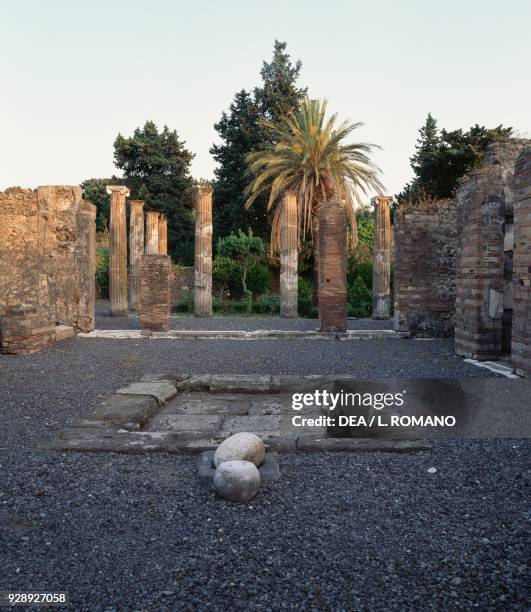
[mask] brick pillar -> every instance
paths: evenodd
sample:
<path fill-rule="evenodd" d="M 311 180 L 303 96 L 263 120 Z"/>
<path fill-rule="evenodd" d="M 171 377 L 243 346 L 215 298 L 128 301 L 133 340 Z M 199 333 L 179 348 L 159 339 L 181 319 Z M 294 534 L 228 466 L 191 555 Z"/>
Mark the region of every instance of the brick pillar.
<path fill-rule="evenodd" d="M 280 313 L 282 317 L 291 318 L 297 317 L 298 305 L 298 225 L 297 194 L 293 191 L 287 191 L 284 195 L 281 212 L 280 225 Z"/>
<path fill-rule="evenodd" d="M 129 244 L 129 308 L 138 313 L 140 306 L 140 290 L 142 259 L 144 252 L 144 202 L 140 200 L 130 200 L 130 207 Z"/>
<path fill-rule="evenodd" d="M 513 310 L 511 356 L 513 365 L 517 374 L 524 376 L 531 376 L 531 146 L 520 154 L 516 161 L 513 185 L 515 192 L 514 215 L 514 244 L 513 267 Z"/>
<path fill-rule="evenodd" d="M 195 283 L 194 301 L 195 317 L 207 317 L 212 316 L 212 188 L 208 186 L 199 186 L 197 190 L 196 201 L 195 242 Z"/>
<path fill-rule="evenodd" d="M 168 254 L 167 247 L 167 218 L 165 215 L 161 214 L 159 218 L 158 225 L 158 254 L 164 256 Z"/>
<path fill-rule="evenodd" d="M 347 266 L 347 240 L 346 217 L 344 207 L 337 202 L 327 202 L 319 209 L 319 307 L 320 331 L 328 332 L 332 331 L 345 332 L 347 327 L 347 286 L 346 282 Z"/>
<path fill-rule="evenodd" d="M 391 239 L 390 204 L 392 197 L 374 197 L 372 201 L 374 208 L 374 237 L 373 260 L 373 278 L 372 319 L 388 319 L 390 315 L 391 292 L 390 288 L 391 252 Z"/>
<path fill-rule="evenodd" d="M 140 296 L 140 322 L 142 335 L 149 335 L 153 332 L 164 332 L 170 330 L 171 322 L 170 281 L 171 260 L 168 256 L 154 255 L 144 255 L 142 259 L 141 287 Z"/>
<path fill-rule="evenodd" d="M 130 193 L 128 187 L 109 185 L 106 190 L 111 195 L 110 202 L 110 231 L 109 254 L 109 287 L 111 316 L 122 316 L 127 314 L 128 307 L 127 256 L 126 208 L 126 198 Z"/>
<path fill-rule="evenodd" d="M 153 211 L 149 211 L 146 213 L 145 240 L 145 255 L 155 255 L 159 254 L 159 233 L 158 226 L 160 213 Z"/>

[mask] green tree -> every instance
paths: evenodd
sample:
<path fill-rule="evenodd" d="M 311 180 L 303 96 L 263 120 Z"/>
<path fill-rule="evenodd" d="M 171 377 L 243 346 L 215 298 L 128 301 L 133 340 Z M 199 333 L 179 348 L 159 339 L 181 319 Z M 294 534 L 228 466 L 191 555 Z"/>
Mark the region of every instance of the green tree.
<path fill-rule="evenodd" d="M 153 121 L 147 121 L 142 129 L 136 128 L 132 137 L 124 137 L 119 133 L 114 144 L 114 153 L 115 165 L 123 171 L 123 181 L 131 191 L 131 198 L 144 200 L 146 210 L 156 210 L 166 215 L 168 219 L 168 251 L 175 261 L 185 264 L 191 264 L 193 260 L 194 230 L 194 182 L 190 174 L 190 165 L 194 156 L 185 146 L 185 142 L 178 139 L 177 131 L 170 131 L 166 125 L 160 133 Z"/>
<path fill-rule="evenodd" d="M 287 114 L 297 108 L 307 91 L 296 86 L 301 67 L 300 61 L 293 64 L 286 50 L 286 42 L 275 41 L 272 62 L 264 62 L 261 71 L 262 85 L 251 92 L 242 90 L 236 94 L 227 112 L 223 112 L 220 120 L 214 127 L 222 142 L 212 146 L 210 152 L 218 164 L 215 173 L 215 187 L 213 197 L 214 236 L 218 237 L 227 235 L 240 229 L 252 228 L 254 235 L 266 239 L 269 234 L 270 228 L 267 210 L 267 201 L 265 197 L 259 198 L 252 210 L 244 208 L 245 199 L 243 193 L 247 183 L 245 172 L 247 167 L 245 158 L 246 154 L 257 149 L 270 139 L 270 135 L 261 123 L 261 119 L 276 121 L 282 115 Z"/>
<path fill-rule="evenodd" d="M 244 294 L 247 298 L 250 312 L 252 304 L 252 295 L 247 286 L 247 275 L 250 266 L 256 263 L 259 259 L 263 257 L 265 252 L 265 242 L 259 236 L 254 236 L 251 229 L 246 233 L 240 230 L 237 234 L 233 233 L 217 240 L 217 252 L 219 257 L 225 258 L 229 258 L 237 262 L 241 267 L 241 281 Z"/>
<path fill-rule="evenodd" d="M 214 238 L 227 235 L 232 231 L 245 227 L 251 227 L 256 234 L 264 237 L 267 230 L 267 214 L 265 208 L 246 211 L 244 207 L 245 198 L 243 194 L 247 181 L 245 175 L 246 169 L 245 154 L 258 147 L 263 138 L 259 126 L 260 114 L 256 102 L 251 94 L 243 90 L 236 94 L 228 113 L 223 112 L 221 119 L 214 127 L 224 143 L 211 146 L 210 152 L 219 165 L 215 172 L 215 184 L 213 196 L 213 214 Z"/>
<path fill-rule="evenodd" d="M 465 131 L 461 129 L 450 131 L 443 129 L 439 131 L 436 120 L 429 113 L 426 121 L 420 129 L 415 152 L 410 159 L 414 177 L 396 197 L 398 203 L 408 200 L 417 200 L 424 197 L 435 198 L 447 198 L 453 196 L 461 178 L 471 170 L 480 166 L 484 159 L 485 151 L 488 145 L 494 142 L 506 140 L 512 134 L 512 128 L 506 128 L 501 125 L 491 129 L 476 125 Z"/>
<path fill-rule="evenodd" d="M 375 145 L 364 143 L 345 143 L 345 139 L 363 124 L 346 122 L 337 126 L 337 115 L 333 114 L 326 120 L 327 101 L 305 100 L 298 110 L 277 123 L 265 122 L 273 137 L 273 143 L 266 143 L 259 151 L 248 153 L 249 175 L 253 177 L 246 189 L 246 206 L 250 207 L 261 194 L 269 194 L 268 208 L 275 208 L 272 235 L 272 248 L 279 247 L 279 222 L 281 206 L 276 206 L 285 190 L 296 190 L 301 222 L 300 231 L 303 239 L 311 232 L 314 239 L 314 253 L 317 253 L 318 212 L 321 205 L 330 198 L 335 198 L 344 205 L 351 225 L 353 237 L 357 240 L 356 221 L 353 202 L 361 203 L 361 197 L 373 189 L 380 193 L 384 189 L 378 177 L 379 169 L 371 162 L 369 155 Z"/>

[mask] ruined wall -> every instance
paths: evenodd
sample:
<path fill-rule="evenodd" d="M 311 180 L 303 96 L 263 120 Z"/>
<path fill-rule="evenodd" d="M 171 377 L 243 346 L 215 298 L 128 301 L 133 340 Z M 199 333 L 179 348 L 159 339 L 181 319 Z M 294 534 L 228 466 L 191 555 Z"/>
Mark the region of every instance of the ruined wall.
<path fill-rule="evenodd" d="M 188 291 L 193 291 L 194 285 L 195 268 L 193 266 L 189 267 L 178 267 L 172 264 L 170 272 L 170 282 L 171 304 L 173 305 L 177 304 L 184 294 Z"/>
<path fill-rule="evenodd" d="M 531 375 L 531 147 L 527 147 L 519 156 L 515 165 L 513 188 L 515 193 L 514 210 L 514 247 L 513 270 L 513 321 L 512 344 L 512 362 L 516 372 L 521 375 Z"/>
<path fill-rule="evenodd" d="M 0 317 L 5 317 L 16 311 L 19 317 L 21 311 L 47 313 L 52 324 L 68 325 L 84 331 L 94 330 L 95 218 L 97 208 L 82 199 L 80 186 L 44 186 L 34 190 L 11 188 L 0 194 L 0 293 Z"/>
<path fill-rule="evenodd" d="M 402 208 L 396 212 L 394 223 L 395 238 L 394 315 L 395 330 L 406 331 L 415 336 L 432 337 L 452 335 L 454 328 L 456 275 L 455 270 L 455 259 L 457 243 L 456 212 L 456 204 L 454 200 L 442 200 L 435 202 L 431 208 Z"/>
<path fill-rule="evenodd" d="M 504 143 L 495 143 L 487 149 L 485 162 L 482 167 L 470 173 L 457 192 L 457 222 L 458 234 L 456 316 L 456 350 L 459 354 L 480 359 L 497 359 L 510 345 L 512 310 L 512 270 L 514 195 L 512 185 L 515 160 L 521 151 L 531 144 L 529 140 L 512 139 Z"/>

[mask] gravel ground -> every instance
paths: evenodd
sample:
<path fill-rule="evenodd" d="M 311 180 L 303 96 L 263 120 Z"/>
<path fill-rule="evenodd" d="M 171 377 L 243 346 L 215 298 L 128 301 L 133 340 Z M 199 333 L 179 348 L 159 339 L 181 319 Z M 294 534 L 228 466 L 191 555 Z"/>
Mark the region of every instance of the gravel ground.
<path fill-rule="evenodd" d="M 172 328 L 182 330 L 235 330 L 250 331 L 258 329 L 293 330 L 316 330 L 318 326 L 318 319 L 285 319 L 278 317 L 250 317 L 216 316 L 209 318 L 196 318 L 192 316 L 173 316 L 172 321 Z M 123 317 L 109 317 L 109 302 L 97 302 L 96 307 L 96 329 L 140 329 L 140 324 L 137 316 L 133 314 Z M 391 320 L 353 319 L 348 319 L 348 329 L 392 329 L 393 325 Z"/>
<path fill-rule="evenodd" d="M 315 341 L 150 341 L 73 339 L 28 357 L 0 356 L 0 476 L 0 590 L 68 590 L 75 610 L 182 610 L 279 609 L 330 610 L 468 609 L 525 610 L 530 575 L 526 574 L 529 473 L 524 472 L 531 445 L 523 440 L 476 441 L 438 440 L 431 453 L 408 455 L 366 454 L 281 455 L 282 480 L 265 486 L 251 504 L 230 505 L 196 483 L 193 458 L 173 456 L 136 456 L 52 453 L 34 450 L 33 444 L 87 411 L 102 396 L 148 372 L 172 370 L 274 373 L 372 372 L 374 376 L 435 373 L 438 368 L 477 376 L 489 373 L 452 358 L 448 341 L 319 342 Z"/>

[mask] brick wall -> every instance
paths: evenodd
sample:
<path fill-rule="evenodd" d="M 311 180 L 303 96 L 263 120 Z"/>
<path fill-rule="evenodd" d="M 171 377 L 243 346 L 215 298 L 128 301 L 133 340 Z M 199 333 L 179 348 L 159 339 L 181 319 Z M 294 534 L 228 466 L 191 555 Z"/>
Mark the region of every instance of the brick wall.
<path fill-rule="evenodd" d="M 170 288 L 170 280 L 171 260 L 168 256 L 156 255 L 144 255 L 142 259 L 141 287 L 140 298 L 140 317 L 141 331 L 142 335 L 148 335 L 152 332 L 161 332 L 170 330 L 171 315 L 170 302 L 171 295 Z"/>
<path fill-rule="evenodd" d="M 327 202 L 319 210 L 319 314 L 321 331 L 346 332 L 347 297 L 346 278 L 347 246 L 346 217 L 344 208 L 339 203 Z"/>
<path fill-rule="evenodd" d="M 395 250 L 394 303 L 395 330 L 400 331 L 409 331 L 412 335 L 425 337 L 448 336 L 453 335 L 455 307 L 455 260 L 457 235 L 456 224 L 456 204 L 454 200 L 441 200 L 434 203 L 428 208 L 400 208 L 395 215 L 394 227 L 395 237 L 394 242 Z"/>
<path fill-rule="evenodd" d="M 531 375 L 531 147 L 527 147 L 518 157 L 515 166 L 513 187 L 515 192 L 514 213 L 514 247 L 513 270 L 513 322 L 512 345 L 512 361 L 516 372 L 521 375 Z"/>
<path fill-rule="evenodd" d="M 513 139 L 507 142 L 491 145 L 487 151 L 485 162 L 482 167 L 470 173 L 457 192 L 457 224 L 458 232 L 456 314 L 456 350 L 459 354 L 480 359 L 496 359 L 503 353 L 503 334 L 510 334 L 511 311 L 512 306 L 511 283 L 506 280 L 512 276 L 511 265 L 512 245 L 506 245 L 506 238 L 510 238 L 510 234 L 506 233 L 506 227 L 512 224 L 514 208 L 514 196 L 512 181 L 515 159 L 531 141 Z"/>

